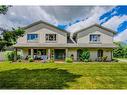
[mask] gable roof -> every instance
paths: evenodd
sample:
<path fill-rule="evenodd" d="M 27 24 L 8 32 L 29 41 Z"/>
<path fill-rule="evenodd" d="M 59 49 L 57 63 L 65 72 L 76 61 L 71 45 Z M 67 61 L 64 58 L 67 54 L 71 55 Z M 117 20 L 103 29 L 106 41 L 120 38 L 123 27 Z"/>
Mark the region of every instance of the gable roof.
<path fill-rule="evenodd" d="M 94 26 L 96 26 L 103 29 L 113 33 L 114 34 L 116 34 L 116 32 L 110 29 L 105 27 L 98 24 L 94 24 L 90 26 L 82 29 L 78 31 L 73 33 L 73 37 L 74 36 L 79 33 L 90 28 Z"/>
<path fill-rule="evenodd" d="M 64 30 L 61 29 L 55 26 L 44 21 L 40 20 L 40 21 L 35 22 L 31 24 L 24 27 L 23 28 L 23 29 L 27 29 L 39 24 L 43 23 L 44 24 L 52 27 L 56 29 L 64 32 L 68 34 L 70 34 L 68 31 Z"/>
<path fill-rule="evenodd" d="M 24 27 L 23 28 L 23 29 L 27 29 L 34 26 L 42 23 L 52 27 L 63 32 L 65 32 L 65 33 L 69 34 L 71 33 L 67 31 L 59 28 L 51 24 L 41 20 L 38 21 Z M 98 24 L 94 24 L 92 25 L 87 27 L 73 33 L 73 36 L 75 36 L 79 33 L 90 28 L 94 26 L 96 26 L 103 29 L 108 31 L 114 34 L 116 34 L 116 32 L 111 29 L 105 27 Z"/>

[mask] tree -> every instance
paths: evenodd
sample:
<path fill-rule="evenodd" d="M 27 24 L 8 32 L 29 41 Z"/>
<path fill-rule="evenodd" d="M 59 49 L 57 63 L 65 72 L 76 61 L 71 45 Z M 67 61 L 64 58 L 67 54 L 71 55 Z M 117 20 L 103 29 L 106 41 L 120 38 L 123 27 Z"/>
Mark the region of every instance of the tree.
<path fill-rule="evenodd" d="M 8 9 L 10 6 L 0 5 L 0 14 L 4 14 L 5 15 L 7 13 Z"/>
<path fill-rule="evenodd" d="M 23 35 L 25 31 L 21 28 L 15 29 L 13 27 L 11 31 L 6 31 L 2 33 L 3 37 L 3 40 L 14 44 L 16 43 L 18 37 L 23 36 Z"/>
<path fill-rule="evenodd" d="M 6 30 L 2 28 L 0 28 L 1 31 L 3 31 L 2 34 L 2 39 L 0 36 L 0 51 L 4 49 L 6 46 L 10 46 L 16 43 L 18 37 L 23 36 L 23 35 L 25 31 L 21 28 L 17 28 L 19 29 L 12 28 L 12 30 L 10 31 Z M 1 5 L 0 8 L 0 14 L 4 14 L 4 16 L 7 12 L 9 7 L 12 7 L 10 6 Z"/>
<path fill-rule="evenodd" d="M 0 5 L 0 14 L 4 14 L 5 15 L 7 13 L 8 9 L 10 6 Z M 8 41 L 3 41 L 2 37 L 0 35 L 0 51 L 3 50 L 7 42 Z M 0 31 L 4 31 L 4 29 L 0 27 Z"/>
<path fill-rule="evenodd" d="M 115 42 L 114 45 L 115 43 L 118 47 L 117 48 L 113 50 L 113 56 L 117 58 L 122 58 L 127 57 L 127 45 L 125 43 L 119 42 Z"/>
<path fill-rule="evenodd" d="M 127 45 L 124 49 L 124 57 L 127 58 Z"/>
<path fill-rule="evenodd" d="M 90 51 L 89 53 L 88 49 L 84 49 L 81 55 L 81 58 L 84 62 L 89 60 L 90 55 Z"/>
<path fill-rule="evenodd" d="M 0 43 L 0 51 L 4 49 L 6 46 L 10 46 L 16 43 L 18 38 L 19 37 L 23 36 L 23 35 L 25 31 L 21 28 L 19 28 L 15 29 L 13 27 L 11 31 L 6 31 L 2 33 L 3 38 L 2 39 Z"/>
<path fill-rule="evenodd" d="M 113 56 L 117 58 L 123 58 L 124 56 L 124 49 L 121 47 L 119 47 L 113 50 Z"/>

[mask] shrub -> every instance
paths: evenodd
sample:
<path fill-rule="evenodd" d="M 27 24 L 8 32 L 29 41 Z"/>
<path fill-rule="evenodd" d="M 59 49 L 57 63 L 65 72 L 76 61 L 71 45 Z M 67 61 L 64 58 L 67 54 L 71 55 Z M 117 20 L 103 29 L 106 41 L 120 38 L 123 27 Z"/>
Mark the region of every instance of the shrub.
<path fill-rule="evenodd" d="M 17 60 L 21 60 L 21 58 L 22 60 L 21 55 L 17 54 Z"/>
<path fill-rule="evenodd" d="M 81 60 L 85 62 L 87 61 L 88 62 L 89 61 L 90 53 L 88 50 L 89 49 L 84 49 L 81 55 Z"/>
<path fill-rule="evenodd" d="M 6 59 L 10 61 L 14 61 L 15 56 L 16 52 L 14 51 L 6 51 L 5 54 Z M 21 54 L 17 53 L 17 60 L 21 59 Z"/>
<path fill-rule="evenodd" d="M 48 63 L 54 63 L 54 61 L 55 60 L 52 59 L 48 60 Z"/>
<path fill-rule="evenodd" d="M 106 61 L 108 56 L 103 56 L 102 59 L 103 63 L 104 62 Z"/>
<path fill-rule="evenodd" d="M 91 62 L 94 60 L 90 59 L 87 61 Z"/>
<path fill-rule="evenodd" d="M 98 57 L 97 61 L 102 62 L 106 62 L 108 57 L 109 56 L 104 56 L 102 57 Z"/>
<path fill-rule="evenodd" d="M 19 59 L 18 62 L 21 62 L 23 60 Z"/>
<path fill-rule="evenodd" d="M 73 62 L 72 58 L 67 58 L 64 60 L 68 63 L 72 63 Z"/>
<path fill-rule="evenodd" d="M 85 59 L 84 62 L 89 62 L 89 60 L 87 59 Z"/>
<path fill-rule="evenodd" d="M 98 57 L 96 61 L 101 62 L 102 61 L 102 57 Z"/>
<path fill-rule="evenodd" d="M 15 53 L 13 50 L 12 52 L 8 52 L 7 55 L 7 59 L 10 61 L 14 61 Z"/>
<path fill-rule="evenodd" d="M 29 62 L 34 62 L 33 58 L 29 58 L 29 60 L 28 58 Z"/>

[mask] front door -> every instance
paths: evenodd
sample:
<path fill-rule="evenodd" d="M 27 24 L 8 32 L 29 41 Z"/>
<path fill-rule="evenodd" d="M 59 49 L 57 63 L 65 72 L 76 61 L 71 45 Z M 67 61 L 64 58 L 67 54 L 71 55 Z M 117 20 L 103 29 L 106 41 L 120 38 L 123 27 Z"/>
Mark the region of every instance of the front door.
<path fill-rule="evenodd" d="M 98 50 L 98 58 L 101 57 L 103 57 L 103 50 Z"/>
<path fill-rule="evenodd" d="M 55 49 L 54 52 L 55 60 L 64 60 L 65 58 L 65 49 Z"/>
<path fill-rule="evenodd" d="M 81 55 L 83 51 L 82 49 L 78 49 L 77 52 L 77 60 L 80 61 L 81 61 Z"/>

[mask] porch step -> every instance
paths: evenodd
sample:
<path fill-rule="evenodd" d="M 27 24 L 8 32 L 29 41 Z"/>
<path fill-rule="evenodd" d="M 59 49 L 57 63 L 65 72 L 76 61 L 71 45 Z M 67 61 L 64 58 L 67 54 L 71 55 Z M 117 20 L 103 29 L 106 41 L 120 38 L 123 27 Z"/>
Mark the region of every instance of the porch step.
<path fill-rule="evenodd" d="M 65 63 L 65 61 L 61 60 L 57 61 L 54 62 L 56 63 Z"/>

